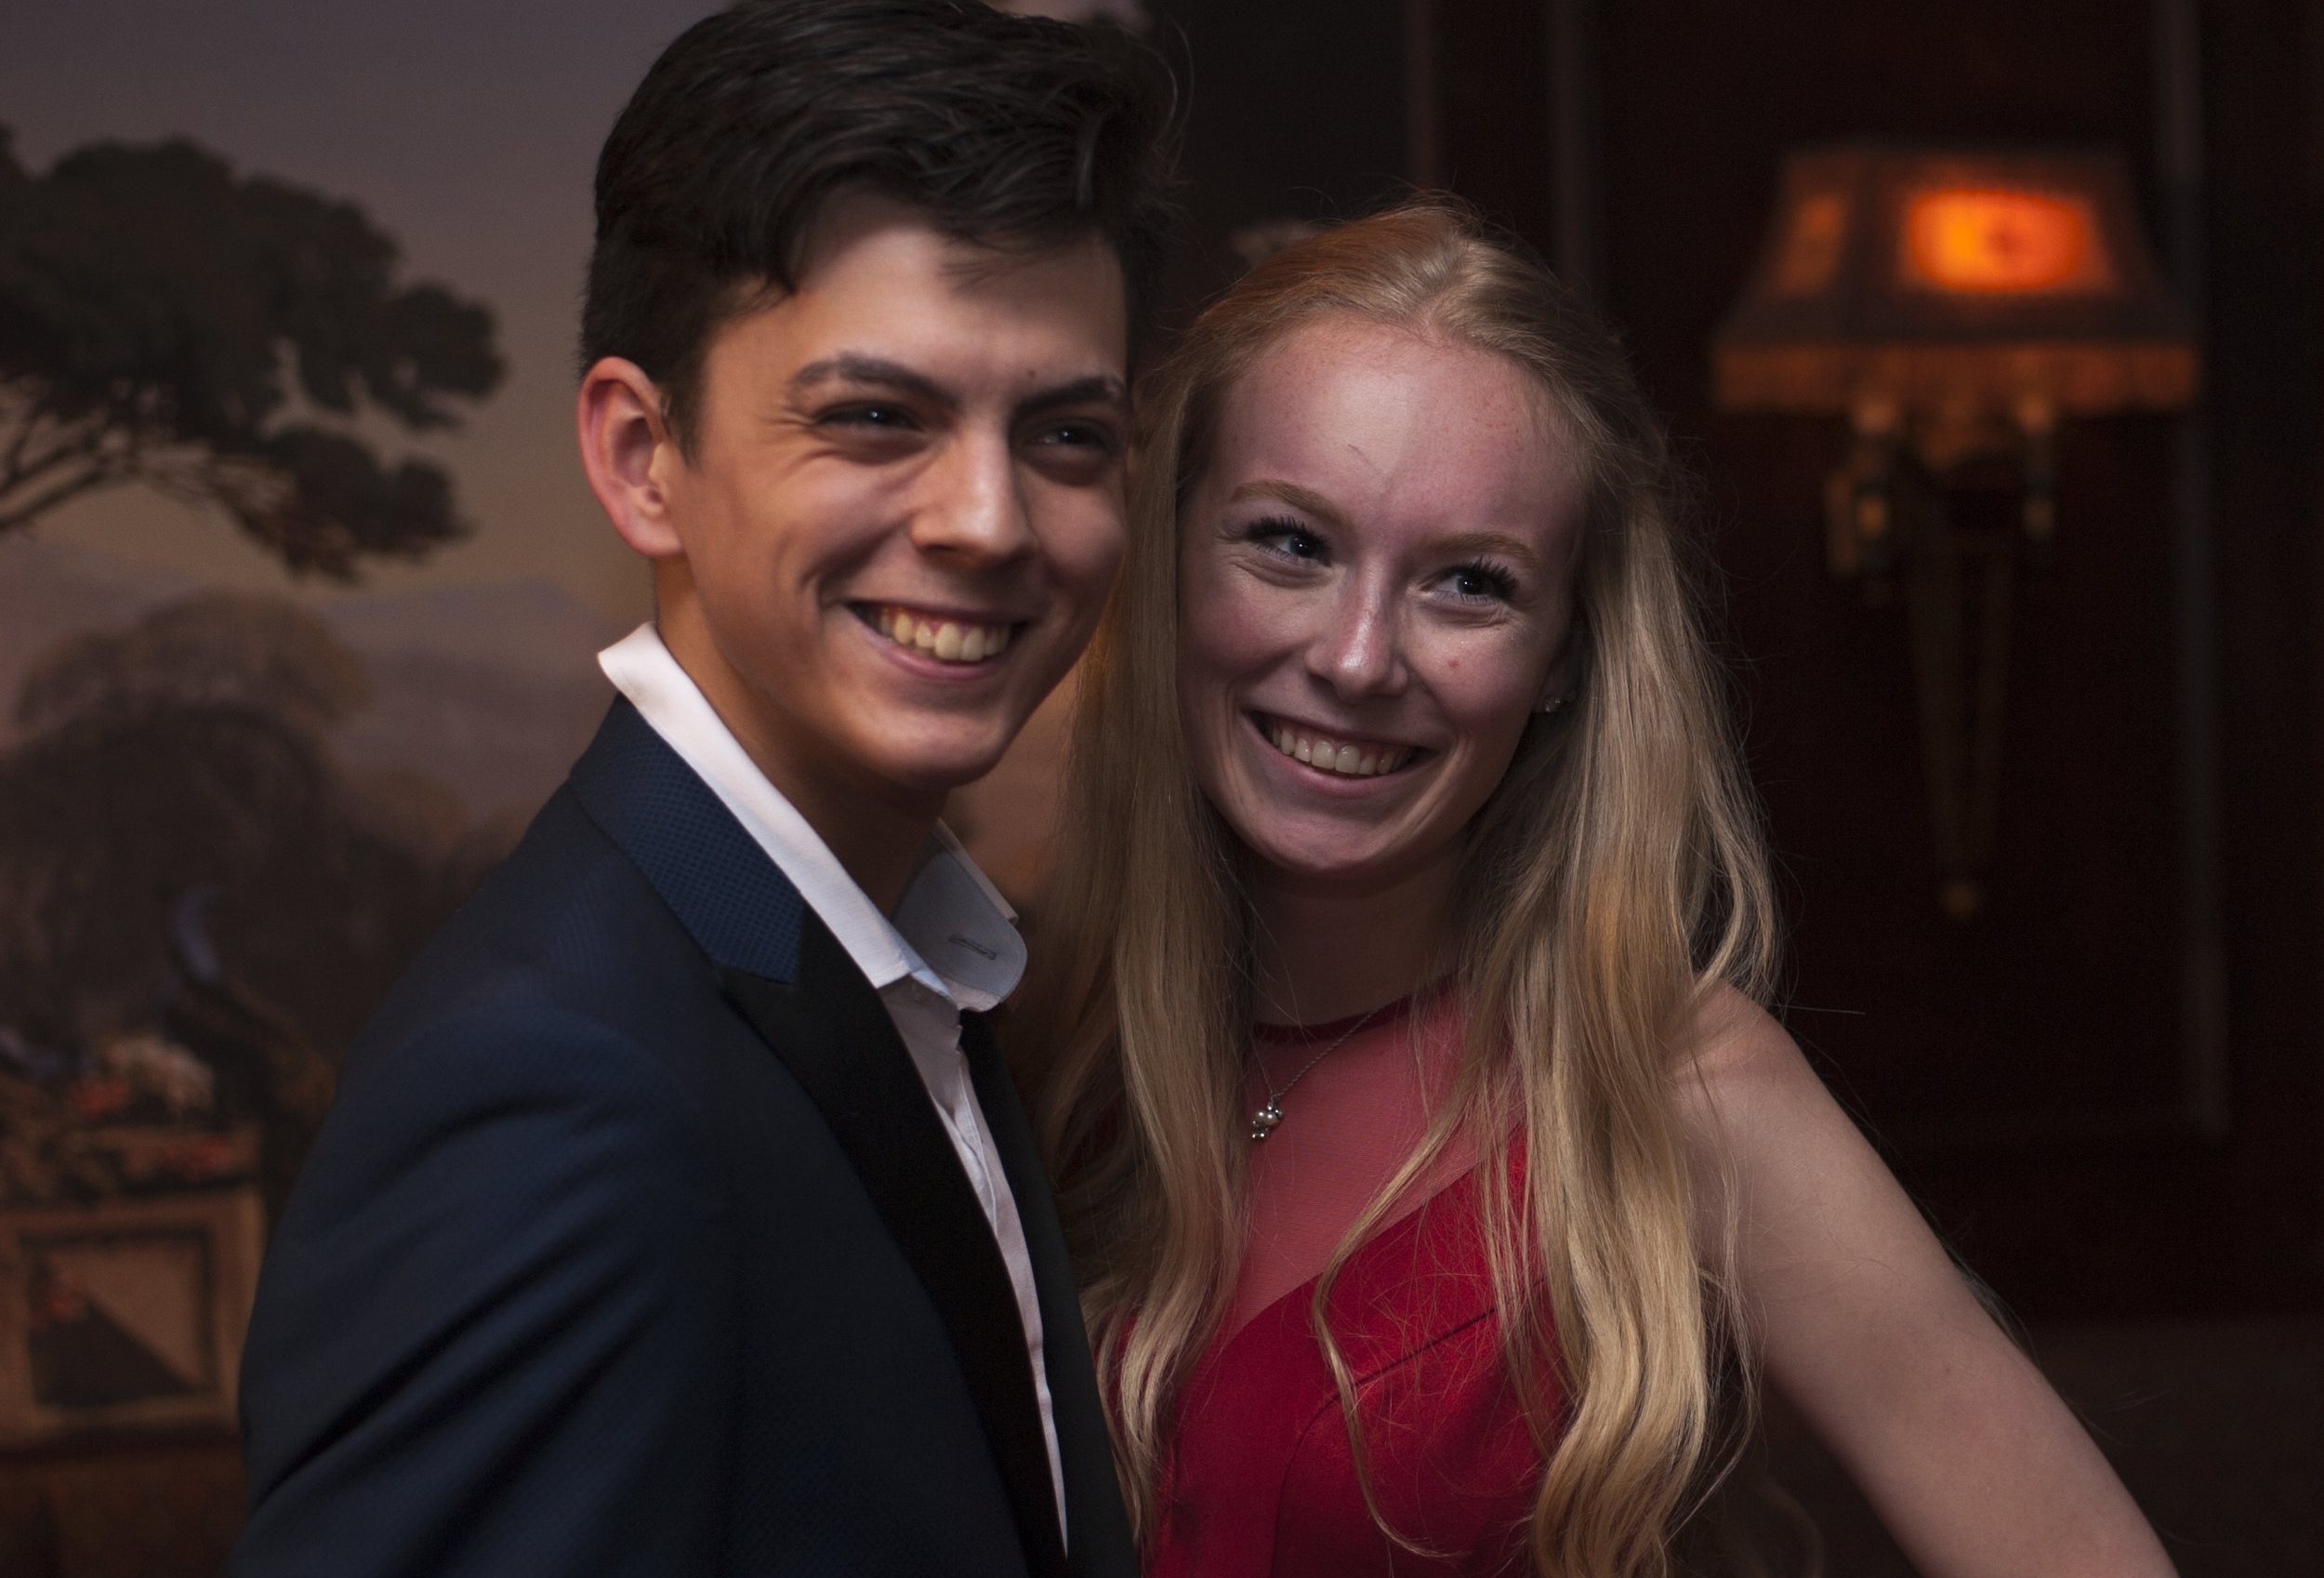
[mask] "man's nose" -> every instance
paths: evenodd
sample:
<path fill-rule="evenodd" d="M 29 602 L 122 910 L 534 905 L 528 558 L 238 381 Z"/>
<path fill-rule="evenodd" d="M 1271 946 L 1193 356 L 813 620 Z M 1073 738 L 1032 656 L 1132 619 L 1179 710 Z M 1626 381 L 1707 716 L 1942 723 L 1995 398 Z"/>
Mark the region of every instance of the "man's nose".
<path fill-rule="evenodd" d="M 1345 702 L 1400 691 L 1406 677 L 1394 588 L 1353 577 L 1342 586 L 1338 596 L 1318 601 L 1322 627 L 1314 632 L 1307 656 L 1310 671 Z"/>
<path fill-rule="evenodd" d="M 1010 443 L 1006 435 L 966 427 L 950 437 L 939 460 L 922 476 L 926 494 L 913 512 L 912 539 L 920 551 L 945 555 L 966 564 L 982 567 L 1012 560 L 1032 551 L 1035 538 Z"/>

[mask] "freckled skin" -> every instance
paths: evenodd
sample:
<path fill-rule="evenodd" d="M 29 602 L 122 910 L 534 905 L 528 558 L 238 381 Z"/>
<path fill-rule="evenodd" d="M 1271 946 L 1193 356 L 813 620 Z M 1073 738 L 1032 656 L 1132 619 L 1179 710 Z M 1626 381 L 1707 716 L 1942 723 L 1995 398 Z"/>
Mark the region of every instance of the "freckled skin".
<path fill-rule="evenodd" d="M 1562 687 L 1578 501 L 1566 445 L 1530 376 L 1499 356 L 1353 318 L 1328 318 L 1287 336 L 1225 394 L 1212 460 L 1193 492 L 1182 534 L 1179 691 L 1183 728 L 1198 783 L 1247 845 L 1276 877 L 1305 886 L 1378 888 L 1453 869 L 1460 832 L 1504 774 L 1532 710 Z M 1249 721 L 1256 712 L 1334 739 L 1420 748 L 1414 762 L 1380 778 L 1332 780 L 1281 755 Z"/>

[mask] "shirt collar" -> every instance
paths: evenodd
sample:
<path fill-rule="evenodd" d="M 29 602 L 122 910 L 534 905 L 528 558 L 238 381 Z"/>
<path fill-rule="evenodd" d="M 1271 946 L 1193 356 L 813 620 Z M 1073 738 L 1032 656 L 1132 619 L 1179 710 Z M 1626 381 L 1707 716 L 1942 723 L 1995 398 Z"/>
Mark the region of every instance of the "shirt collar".
<path fill-rule="evenodd" d="M 1025 966 L 1025 945 L 1014 926 L 1015 913 L 942 822 L 931 832 L 891 922 L 851 877 L 803 816 L 761 773 L 662 641 L 651 620 L 598 656 L 605 675 L 729 810 L 815 912 L 877 990 L 909 977 L 971 1012 L 989 1010 L 1012 991 Z"/>

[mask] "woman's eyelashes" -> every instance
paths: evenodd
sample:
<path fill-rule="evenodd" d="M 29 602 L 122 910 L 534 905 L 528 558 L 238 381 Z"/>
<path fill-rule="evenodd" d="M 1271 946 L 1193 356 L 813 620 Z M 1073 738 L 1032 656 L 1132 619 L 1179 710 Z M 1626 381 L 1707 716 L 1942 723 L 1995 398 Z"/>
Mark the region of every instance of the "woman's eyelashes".
<path fill-rule="evenodd" d="M 1510 569 L 1480 558 L 1456 566 L 1445 573 L 1441 582 L 1454 596 L 1464 602 L 1511 602 L 1516 597 L 1519 584 L 1516 575 Z"/>
<path fill-rule="evenodd" d="M 1242 532 L 1242 539 L 1285 558 L 1306 562 L 1320 562 L 1327 558 L 1327 545 L 1312 528 L 1303 523 L 1286 517 L 1262 517 L 1248 524 Z"/>
<path fill-rule="evenodd" d="M 1483 556 L 1458 563 L 1424 579 L 1427 590 L 1441 590 L 1452 602 L 1464 606 L 1505 604 L 1518 601 L 1523 585 L 1516 570 Z M 1291 561 L 1302 566 L 1328 564 L 1334 558 L 1330 543 L 1312 525 L 1291 518 L 1272 516 L 1255 519 L 1241 527 L 1237 537 L 1273 558 Z"/>

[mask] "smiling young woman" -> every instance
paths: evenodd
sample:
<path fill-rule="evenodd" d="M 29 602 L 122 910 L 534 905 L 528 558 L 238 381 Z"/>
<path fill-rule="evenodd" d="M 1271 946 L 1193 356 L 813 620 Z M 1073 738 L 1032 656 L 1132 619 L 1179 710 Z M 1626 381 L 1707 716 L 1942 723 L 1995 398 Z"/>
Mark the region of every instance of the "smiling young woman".
<path fill-rule="evenodd" d="M 1187 503 L 1180 558 L 1179 710 L 1192 766 L 1214 805 L 1270 876 L 1263 887 L 1399 883 L 1424 910 L 1438 911 L 1459 862 L 1458 837 L 1500 779 L 1528 723 L 1564 684 L 1578 501 L 1563 431 L 1524 372 L 1497 353 L 1421 338 L 1405 327 L 1341 315 L 1292 329 L 1224 393 L 1210 459 Z M 1310 988 L 1303 1001 L 1268 1004 L 1285 1012 L 1324 1009 Z"/>
<path fill-rule="evenodd" d="M 1150 1575 L 1536 1572 L 1612 1578 L 1668 1573 L 1679 1532 L 1731 1466 L 1763 1373 L 1788 1393 L 1930 1573 L 2167 1572 L 2159 1549 L 2087 1438 L 1989 1319 L 1896 1186 L 1758 1002 L 1774 961 L 1766 859 L 1683 563 L 1666 443 L 1609 333 L 1540 271 L 1450 205 L 1423 202 L 1340 228 L 1279 253 L 1205 313 L 1146 394 L 1129 560 L 1085 678 L 1044 949 L 1015 1033 L 1049 1074 L 1043 1116 Z"/>

